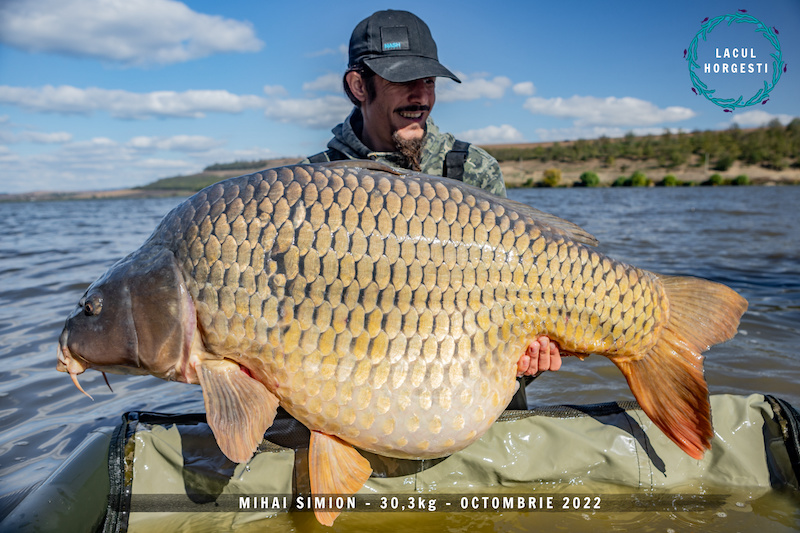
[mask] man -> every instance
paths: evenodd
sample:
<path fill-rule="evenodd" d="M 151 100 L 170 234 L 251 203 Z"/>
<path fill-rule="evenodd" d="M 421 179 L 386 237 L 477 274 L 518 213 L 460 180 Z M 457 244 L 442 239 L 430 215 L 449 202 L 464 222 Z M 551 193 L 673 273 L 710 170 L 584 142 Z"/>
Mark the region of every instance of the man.
<path fill-rule="evenodd" d="M 313 163 L 349 159 L 369 159 L 392 166 L 460 180 L 502 197 L 506 197 L 506 189 L 498 162 L 482 149 L 457 140 L 450 134 L 440 132 L 429 116 L 435 102 L 435 81 L 437 77 L 447 77 L 460 83 L 456 75 L 439 63 L 437 49 L 428 27 L 421 19 L 406 11 L 378 11 L 357 25 L 350 38 L 348 67 L 343 80 L 344 91 L 355 106 L 347 119 L 333 129 L 334 137 L 328 144 L 328 150 L 312 156 L 304 161 Z M 540 371 L 560 369 L 561 359 L 557 345 L 544 336 L 531 345 L 522 356 L 518 365 L 519 375 L 532 376 Z M 524 384 L 521 380 L 520 389 L 508 408 L 527 409 Z"/>

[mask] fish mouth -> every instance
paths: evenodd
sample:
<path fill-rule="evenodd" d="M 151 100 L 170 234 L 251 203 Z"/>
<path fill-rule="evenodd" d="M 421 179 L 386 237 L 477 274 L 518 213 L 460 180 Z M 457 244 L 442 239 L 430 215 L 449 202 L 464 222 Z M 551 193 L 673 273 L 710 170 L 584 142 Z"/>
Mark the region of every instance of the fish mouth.
<path fill-rule="evenodd" d="M 75 386 L 86 396 L 93 400 L 93 397 L 86 392 L 81 386 L 78 381 L 77 376 L 85 371 L 87 366 L 82 363 L 73 355 L 68 346 L 68 330 L 65 328 L 62 332 L 59 339 L 59 344 L 57 353 L 58 359 L 56 370 L 62 372 L 68 373 Z"/>

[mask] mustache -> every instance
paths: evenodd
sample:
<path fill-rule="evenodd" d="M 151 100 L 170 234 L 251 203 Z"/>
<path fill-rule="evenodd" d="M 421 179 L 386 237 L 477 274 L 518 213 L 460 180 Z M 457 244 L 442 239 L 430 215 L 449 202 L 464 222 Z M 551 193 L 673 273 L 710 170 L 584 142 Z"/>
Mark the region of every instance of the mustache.
<path fill-rule="evenodd" d="M 425 112 L 430 111 L 430 106 L 426 105 L 409 105 L 401 108 L 397 108 L 395 112 Z"/>

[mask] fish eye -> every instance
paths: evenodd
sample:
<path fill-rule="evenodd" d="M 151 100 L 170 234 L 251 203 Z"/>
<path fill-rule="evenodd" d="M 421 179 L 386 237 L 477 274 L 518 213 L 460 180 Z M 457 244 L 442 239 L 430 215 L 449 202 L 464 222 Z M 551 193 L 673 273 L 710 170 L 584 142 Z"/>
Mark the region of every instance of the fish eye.
<path fill-rule="evenodd" d="M 90 316 L 99 315 L 102 309 L 103 298 L 96 294 L 83 298 L 78 304 L 83 308 L 85 316 Z"/>

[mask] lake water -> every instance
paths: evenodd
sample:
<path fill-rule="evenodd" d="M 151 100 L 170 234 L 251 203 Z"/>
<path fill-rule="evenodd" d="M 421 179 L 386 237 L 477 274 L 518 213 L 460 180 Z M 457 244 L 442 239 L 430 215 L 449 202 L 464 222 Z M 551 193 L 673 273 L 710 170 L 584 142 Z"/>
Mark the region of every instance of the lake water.
<path fill-rule="evenodd" d="M 81 385 L 95 398 L 94 403 L 77 391 L 66 374 L 55 371 L 57 339 L 65 319 L 88 285 L 118 259 L 139 247 L 160 220 L 181 198 L 136 200 L 94 200 L 63 202 L 0 204 L 0 480 L 0 519 L 58 466 L 94 427 L 116 425 L 123 411 L 140 410 L 180 413 L 204 411 L 200 388 L 146 377 L 108 376 L 115 393 L 108 390 L 99 371 L 82 374 Z M 749 307 L 735 339 L 706 353 L 705 374 L 712 394 L 770 393 L 800 408 L 800 356 L 797 348 L 800 337 L 800 216 L 800 187 L 633 189 L 525 189 L 509 191 L 511 197 L 580 224 L 599 239 L 602 253 L 663 274 L 700 276 L 727 284 L 749 299 Z M 593 357 L 582 362 L 568 358 L 560 372 L 544 374 L 528 388 L 531 404 L 583 404 L 633 399 L 624 378 L 606 358 Z M 755 524 L 766 529 L 800 527 L 797 494 L 779 503 L 768 503 Z M 653 531 L 668 531 L 659 525 L 638 523 Z M 675 524 L 681 528 L 701 525 L 689 522 Z M 457 529 L 469 526 L 459 518 Z M 609 524 L 609 531 L 626 524 Z"/>

